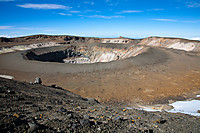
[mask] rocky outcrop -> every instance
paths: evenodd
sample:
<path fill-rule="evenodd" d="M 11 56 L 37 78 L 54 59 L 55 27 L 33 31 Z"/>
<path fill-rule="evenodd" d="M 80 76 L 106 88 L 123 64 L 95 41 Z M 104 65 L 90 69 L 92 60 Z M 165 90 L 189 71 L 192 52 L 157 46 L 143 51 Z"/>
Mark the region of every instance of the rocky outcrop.
<path fill-rule="evenodd" d="M 19 43 L 22 42 L 30 42 L 34 41 L 38 42 L 53 41 L 57 42 L 72 43 L 96 43 L 100 42 L 101 39 L 100 38 L 84 37 L 73 36 L 61 35 L 34 35 L 30 36 L 21 37 L 13 38 L 0 38 L 0 42 L 4 43 L 11 42 Z"/>
<path fill-rule="evenodd" d="M 107 62 L 113 61 L 116 60 L 125 59 L 127 58 L 136 56 L 140 54 L 146 50 L 145 46 L 130 45 L 126 47 L 122 48 L 118 48 L 121 46 L 119 45 L 115 45 L 115 48 L 109 47 L 104 47 L 100 44 L 97 44 L 99 45 L 88 47 L 89 46 L 84 46 L 72 45 L 65 48 L 64 46 L 64 50 L 59 50 L 55 48 L 59 48 L 60 47 L 53 48 L 55 49 L 46 50 L 45 49 L 41 51 L 39 50 L 31 50 L 25 53 L 25 57 L 26 57 L 30 60 L 45 61 L 50 62 L 69 63 L 76 63 L 80 64 L 85 63 Z"/>
<path fill-rule="evenodd" d="M 104 38 L 86 37 L 72 36 L 62 35 L 58 36 L 60 35 L 32 35 L 34 36 L 29 36 L 13 38 L 0 38 L 0 45 L 4 45 L 6 43 L 12 43 L 10 44 L 19 43 L 26 43 L 26 42 L 30 44 L 30 42 L 49 42 L 49 41 L 53 42 L 57 42 L 66 44 L 87 43 L 89 44 L 94 43 L 137 43 L 141 40 L 139 39 L 133 39 L 120 37 L 118 38 Z"/>
<path fill-rule="evenodd" d="M 185 39 L 177 38 L 171 38 L 155 37 L 147 37 L 149 38 L 142 39 L 139 44 L 142 45 L 152 46 L 159 47 L 171 48 L 180 50 L 189 51 L 193 51 L 200 52 L 200 41 L 189 40 Z"/>
<path fill-rule="evenodd" d="M 200 42 L 198 41 L 189 40 L 180 38 L 174 38 L 154 37 L 150 37 L 142 39 L 134 39 L 121 37 L 117 38 L 105 38 L 85 37 L 72 36 L 62 35 L 32 35 L 34 36 L 29 36 L 13 38 L 0 38 L 0 46 L 4 46 L 4 48 L 11 45 L 21 45 L 26 46 L 32 44 L 30 45 L 36 44 L 47 43 L 52 42 L 58 44 L 91 44 L 102 43 L 107 44 L 111 43 L 134 44 L 151 46 L 162 47 L 166 48 L 170 48 L 187 51 L 192 51 L 199 52 L 200 50 Z"/>
<path fill-rule="evenodd" d="M 11 39 L 9 38 L 4 37 L 0 37 L 0 42 L 11 42 Z"/>
<path fill-rule="evenodd" d="M 49 42 L 45 43 L 39 43 L 26 45 L 22 45 L 10 46 L 0 47 L 0 54 L 12 52 L 19 51 L 27 50 L 32 49 L 38 48 L 49 47 L 61 45 L 61 44 L 54 42 Z"/>

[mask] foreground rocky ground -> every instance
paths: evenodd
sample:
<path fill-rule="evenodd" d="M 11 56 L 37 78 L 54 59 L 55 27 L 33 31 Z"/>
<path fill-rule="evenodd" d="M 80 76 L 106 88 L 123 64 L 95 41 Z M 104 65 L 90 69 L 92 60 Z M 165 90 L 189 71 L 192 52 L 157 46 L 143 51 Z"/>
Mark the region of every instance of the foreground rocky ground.
<path fill-rule="evenodd" d="M 104 104 L 98 103 L 95 99 L 89 98 L 84 98 L 54 85 L 50 86 L 45 86 L 38 84 L 33 84 L 11 80 L 4 79 L 0 78 L 0 100 L 1 98 L 0 107 L 0 132 L 72 132 L 151 132 L 171 132 L 191 132 L 195 133 L 200 132 L 200 118 L 182 114 L 175 114 L 164 112 L 149 112 L 133 109 L 126 109 L 124 105 L 120 105 L 115 103 L 111 104 Z"/>

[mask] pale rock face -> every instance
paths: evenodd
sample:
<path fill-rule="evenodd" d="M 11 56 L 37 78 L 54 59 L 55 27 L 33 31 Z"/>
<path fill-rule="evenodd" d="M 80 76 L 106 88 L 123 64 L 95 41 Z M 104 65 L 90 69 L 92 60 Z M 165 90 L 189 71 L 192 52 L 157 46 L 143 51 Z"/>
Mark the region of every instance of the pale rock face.
<path fill-rule="evenodd" d="M 199 41 L 195 41 L 177 38 L 171 38 L 153 37 L 149 37 L 139 40 L 141 39 L 137 39 L 119 38 L 106 38 L 98 39 L 98 44 L 99 42 L 104 43 L 127 43 L 131 44 L 133 43 L 137 45 L 143 45 L 159 47 L 170 48 L 187 51 L 191 51 L 200 52 L 200 43 Z M 54 42 L 49 42 L 47 43 L 40 43 L 25 45 L 20 45 L 9 47 L 1 47 L 0 50 L 0 54 L 5 53 L 13 52 L 18 51 L 33 49 L 35 48 L 48 47 L 61 45 L 61 44 Z M 96 43 L 93 38 L 87 38 L 87 41 L 83 41 L 79 43 L 82 43 Z M 129 52 L 121 56 L 124 56 L 129 54 L 133 54 L 133 51 L 126 51 Z M 107 55 L 103 55 L 101 60 L 105 60 L 104 57 L 104 56 L 107 58 L 106 56 L 111 56 L 111 55 L 105 54 Z M 113 54 L 112 55 L 113 59 L 114 58 L 115 58 Z M 71 42 L 70 41 L 68 42 L 73 43 L 73 41 Z M 78 43 L 80 42 L 76 42 Z"/>
<path fill-rule="evenodd" d="M 193 51 L 200 52 L 200 42 L 196 41 L 195 43 L 195 41 L 191 41 L 182 39 L 166 38 L 151 37 L 147 38 L 146 38 L 140 41 L 139 45 L 143 45 L 152 46 L 158 47 L 171 48 L 179 50 L 189 51 Z"/>
<path fill-rule="evenodd" d="M 104 39 L 103 38 L 102 43 L 128 43 L 129 41 L 129 39 Z"/>
<path fill-rule="evenodd" d="M 180 50 L 191 51 L 195 49 L 195 44 L 191 43 L 182 43 L 178 42 L 173 44 L 172 44 L 168 46 L 168 48 L 179 49 Z"/>
<path fill-rule="evenodd" d="M 63 60 L 66 63 L 76 63 L 80 64 L 87 63 L 104 62 L 109 62 L 111 61 L 123 59 L 136 56 L 140 54 L 146 50 L 147 49 L 143 46 L 139 46 L 135 47 L 136 46 L 131 46 L 131 47 L 125 50 L 126 49 L 121 49 L 113 48 L 115 49 L 110 48 L 106 48 L 98 47 L 94 46 L 96 47 L 90 47 L 89 49 L 82 47 L 79 48 L 81 53 L 84 53 L 85 57 L 80 57 L 73 59 L 68 58 Z"/>
<path fill-rule="evenodd" d="M 36 48 L 48 47 L 55 46 L 61 45 L 60 44 L 53 42 L 49 42 L 47 43 L 41 43 L 26 45 L 21 45 L 9 47 L 4 47 L 0 48 L 0 54 L 12 52 L 19 51 L 28 50 Z"/>

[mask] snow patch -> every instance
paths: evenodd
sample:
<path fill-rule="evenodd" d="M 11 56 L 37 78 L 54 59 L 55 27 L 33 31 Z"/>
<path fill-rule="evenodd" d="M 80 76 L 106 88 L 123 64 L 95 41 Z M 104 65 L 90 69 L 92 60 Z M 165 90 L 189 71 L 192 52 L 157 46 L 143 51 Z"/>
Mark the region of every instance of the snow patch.
<path fill-rule="evenodd" d="M 9 79 L 13 79 L 14 77 L 13 76 L 5 75 L 0 75 L 1 78 Z"/>
<path fill-rule="evenodd" d="M 171 105 L 175 108 L 169 111 L 169 112 L 174 113 L 180 113 L 189 114 L 195 116 L 200 116 L 200 113 L 196 112 L 199 110 L 200 110 L 200 100 L 194 100 L 190 101 L 178 101 L 168 105 Z"/>
<path fill-rule="evenodd" d="M 200 116 L 200 113 L 197 112 L 200 110 L 200 100 L 193 100 L 189 101 L 178 101 L 171 104 L 168 104 L 173 107 L 173 109 L 167 110 L 165 108 L 165 111 L 172 113 L 179 113 L 188 114 L 194 116 Z M 155 105 L 155 107 L 146 106 L 139 106 L 139 108 L 124 107 L 127 109 L 137 109 L 146 111 L 151 112 L 161 112 L 163 109 L 162 110 L 157 108 L 154 108 L 158 105 Z M 195 96 L 198 97 L 200 97 L 200 95 Z"/>

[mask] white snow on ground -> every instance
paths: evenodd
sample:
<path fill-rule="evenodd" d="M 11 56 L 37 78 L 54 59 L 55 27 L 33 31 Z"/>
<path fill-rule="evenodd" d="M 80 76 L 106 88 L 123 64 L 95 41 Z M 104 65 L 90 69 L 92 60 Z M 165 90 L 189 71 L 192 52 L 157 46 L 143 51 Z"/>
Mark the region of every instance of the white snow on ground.
<path fill-rule="evenodd" d="M 143 110 L 150 112 L 157 112 L 157 111 L 161 112 L 162 111 L 158 109 L 154 109 L 146 107 L 144 107 L 144 106 L 138 109 Z"/>
<path fill-rule="evenodd" d="M 199 110 L 200 110 L 200 100 L 193 100 L 189 101 L 178 101 L 168 105 L 174 106 L 173 107 L 173 109 L 169 110 L 164 110 L 171 113 L 180 113 L 187 114 L 195 116 L 200 116 L 200 113 L 196 112 Z M 140 106 L 140 108 L 138 108 L 124 107 L 127 109 L 137 109 L 146 111 L 150 112 L 154 112 L 158 111 L 160 112 L 163 110 L 157 109 L 153 109 L 150 107 Z M 200 97 L 200 95 L 195 96 L 198 97 Z"/>
<path fill-rule="evenodd" d="M 1 78 L 11 79 L 15 78 L 13 76 L 5 75 L 0 75 Z"/>
<path fill-rule="evenodd" d="M 190 101 L 178 101 L 174 103 L 168 105 L 171 105 L 175 108 L 167 112 L 177 113 L 179 112 L 181 113 L 188 114 L 196 116 L 200 116 L 200 113 L 197 113 L 198 110 L 200 110 L 200 100 L 194 100 Z"/>

